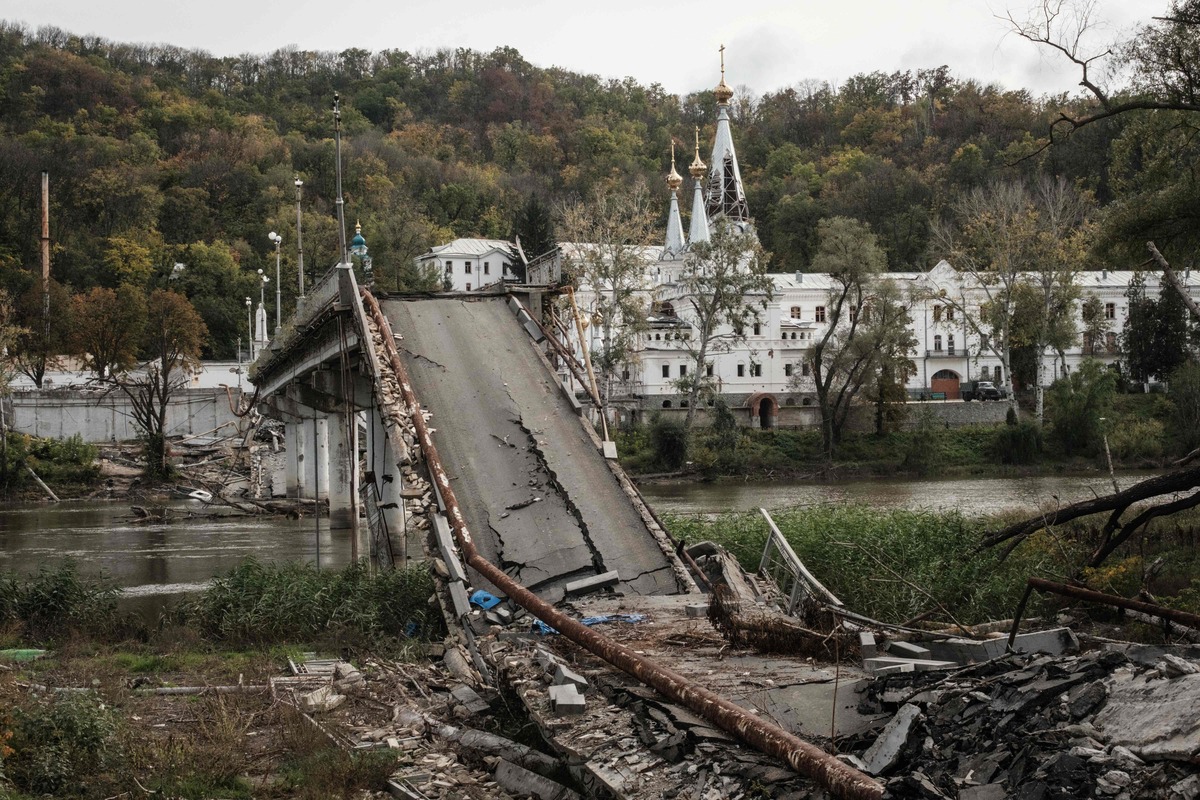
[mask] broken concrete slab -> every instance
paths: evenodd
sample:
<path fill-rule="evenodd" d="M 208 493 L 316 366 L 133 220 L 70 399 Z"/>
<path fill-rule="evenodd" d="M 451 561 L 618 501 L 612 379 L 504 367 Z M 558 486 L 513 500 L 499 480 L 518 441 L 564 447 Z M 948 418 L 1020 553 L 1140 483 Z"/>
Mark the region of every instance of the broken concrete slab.
<path fill-rule="evenodd" d="M 905 704 L 885 727 L 872 745 L 862 756 L 866 771 L 872 775 L 880 775 L 895 765 L 908 739 L 914 724 L 921 716 L 920 708 L 912 704 Z"/>
<path fill-rule="evenodd" d="M 346 696 L 338 693 L 330 686 L 324 686 L 300 696 L 300 705 L 302 710 L 308 713 L 318 713 L 331 711 L 337 708 L 347 700 Z"/>
<path fill-rule="evenodd" d="M 505 626 L 509 625 L 513 620 L 513 615 L 509 610 L 500 606 L 498 606 L 486 612 L 485 613 L 485 619 L 494 625 Z"/>
<path fill-rule="evenodd" d="M 685 606 L 685 612 L 687 617 L 692 618 L 701 618 L 707 616 L 708 608 L 708 604 L 698 603 L 692 603 Z"/>
<path fill-rule="evenodd" d="M 559 715 L 573 715 L 583 713 L 586 707 L 586 699 L 575 684 L 570 683 L 559 685 L 552 685 L 549 689 L 549 694 L 552 710 Z"/>
<path fill-rule="evenodd" d="M 615 442 L 606 440 L 602 443 L 603 447 L 602 451 L 605 458 L 609 460 L 617 460 L 618 457 L 617 446 Z"/>
<path fill-rule="evenodd" d="M 567 595 L 580 595 L 617 585 L 620 579 L 617 571 L 613 570 L 597 575 L 583 578 L 566 583 L 564 590 Z"/>
<path fill-rule="evenodd" d="M 494 776 L 497 784 L 502 788 L 516 796 L 531 796 L 541 800 L 581 800 L 580 795 L 563 785 L 537 774 L 501 758 L 497 764 Z"/>
<path fill-rule="evenodd" d="M 981 640 L 973 640 L 961 638 L 951 638 L 923 643 L 933 659 L 952 660 L 967 663 L 987 661 L 1004 655 L 1007 647 L 1007 636 Z M 1074 633 L 1068 628 L 1057 628 L 1044 631 L 1036 631 L 1020 634 L 1014 640 L 1014 651 L 1020 653 L 1044 653 L 1050 655 L 1059 655 L 1078 651 L 1079 643 Z"/>
<path fill-rule="evenodd" d="M 897 640 L 887 643 L 887 650 L 890 655 L 895 657 L 915 659 L 929 659 L 931 654 L 929 649 L 906 641 Z"/>
<path fill-rule="evenodd" d="M 1107 702 L 1095 717 L 1094 725 L 1108 735 L 1111 744 L 1124 746 L 1141 758 L 1149 760 L 1166 759 L 1196 762 L 1200 757 L 1200 725 L 1196 711 L 1200 706 L 1200 674 L 1190 674 L 1175 678 L 1150 678 L 1123 670 L 1114 674 L 1108 684 L 1109 694 Z"/>
<path fill-rule="evenodd" d="M 562 664 L 558 664 L 555 669 L 553 679 L 553 684 L 558 685 L 573 684 L 581 693 L 586 691 L 589 685 L 586 678 Z"/>
<path fill-rule="evenodd" d="M 481 696 L 470 687 L 464 684 L 460 684 L 451 688 L 451 694 L 457 702 L 464 706 L 472 714 L 485 712 L 491 707 Z"/>
<path fill-rule="evenodd" d="M 957 662 L 925 659 L 910 659 L 885 656 L 878 656 L 871 658 L 863 659 L 864 669 L 874 674 L 878 668 L 899 665 L 911 664 L 914 669 L 919 672 L 952 668 L 959 666 Z"/>

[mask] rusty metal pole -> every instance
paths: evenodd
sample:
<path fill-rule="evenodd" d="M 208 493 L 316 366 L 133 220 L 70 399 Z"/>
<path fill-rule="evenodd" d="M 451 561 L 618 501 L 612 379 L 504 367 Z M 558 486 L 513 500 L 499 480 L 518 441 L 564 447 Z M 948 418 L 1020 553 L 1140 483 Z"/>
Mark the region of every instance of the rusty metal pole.
<path fill-rule="evenodd" d="M 884 788 L 870 777 L 770 722 L 760 718 L 679 674 L 640 655 L 564 614 L 517 582 L 478 553 L 429 429 L 426 425 L 406 370 L 395 346 L 390 324 L 372 294 L 362 290 L 364 304 L 379 329 L 388 361 L 394 370 L 427 464 L 442 496 L 451 528 L 468 564 L 522 607 L 580 646 L 766 754 L 780 759 L 797 772 L 815 780 L 838 797 L 848 800 L 881 800 Z"/>
<path fill-rule="evenodd" d="M 601 403 L 599 391 L 590 356 L 590 349 L 585 338 L 584 330 L 575 298 L 573 288 L 568 286 L 567 290 L 571 305 L 582 352 L 584 356 L 584 361 L 591 384 L 592 393 L 597 405 L 597 409 L 600 414 L 605 442 L 609 440 L 609 436 L 606 415 L 606 410 Z"/>
<path fill-rule="evenodd" d="M 49 210 L 50 201 L 49 188 L 49 171 L 41 171 L 41 194 L 42 198 L 41 213 L 41 235 L 40 239 L 41 253 L 43 305 L 44 341 L 48 342 L 50 330 L 50 255 Z"/>
<path fill-rule="evenodd" d="M 1187 627 L 1200 629 L 1200 615 L 1145 602 L 1133 600 L 1080 587 L 1057 583 L 1038 578 L 1028 578 L 1028 585 L 1036 590 L 1060 595 L 1084 601 L 1107 605 L 1136 611 Z"/>

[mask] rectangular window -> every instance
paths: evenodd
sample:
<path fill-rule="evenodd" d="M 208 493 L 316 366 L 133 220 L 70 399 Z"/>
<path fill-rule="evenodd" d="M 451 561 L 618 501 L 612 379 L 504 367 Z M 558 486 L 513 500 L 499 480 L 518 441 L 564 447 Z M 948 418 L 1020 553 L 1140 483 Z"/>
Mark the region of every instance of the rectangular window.
<path fill-rule="evenodd" d="M 709 362 L 706 365 L 706 377 L 713 377 L 714 373 L 714 368 L 713 363 Z"/>
<path fill-rule="evenodd" d="M 933 309 L 933 321 L 936 323 L 940 322 L 942 318 L 943 308 L 942 306 L 935 306 Z"/>
<path fill-rule="evenodd" d="M 955 317 L 955 309 L 952 307 L 946 307 L 946 317 L 947 321 L 953 321 Z"/>
<path fill-rule="evenodd" d="M 679 374 L 681 378 L 687 375 L 687 369 L 688 369 L 686 364 L 681 364 L 679 367 Z"/>
<path fill-rule="evenodd" d="M 809 364 L 806 362 L 801 364 L 801 375 L 804 377 L 808 377 L 810 373 L 810 369 Z"/>
<path fill-rule="evenodd" d="M 745 365 L 740 363 L 737 366 L 737 377 L 745 377 Z"/>
<path fill-rule="evenodd" d="M 483 262 L 483 275 L 490 275 L 490 262 Z"/>
<path fill-rule="evenodd" d="M 950 334 L 947 339 L 947 346 L 949 355 L 955 355 L 955 340 L 954 335 Z"/>
<path fill-rule="evenodd" d="M 797 320 L 801 319 L 802 315 L 802 311 L 801 307 L 797 306 L 790 307 L 790 317 Z"/>
<path fill-rule="evenodd" d="M 784 367 L 785 377 L 791 377 L 793 373 L 793 365 L 790 363 L 785 363 Z"/>
<path fill-rule="evenodd" d="M 465 290 L 467 291 L 471 291 L 472 287 L 472 285 L 469 281 L 467 284 L 466 282 Z"/>
<path fill-rule="evenodd" d="M 753 326 L 753 334 L 756 336 L 761 335 L 761 327 L 760 323 L 756 322 Z"/>
<path fill-rule="evenodd" d="M 858 309 L 852 306 L 849 310 L 849 318 L 852 325 L 856 323 L 858 318 Z"/>
<path fill-rule="evenodd" d="M 661 368 L 662 376 L 664 378 L 669 378 L 669 364 L 663 364 Z"/>
<path fill-rule="evenodd" d="M 1105 303 L 1105 318 L 1109 320 L 1115 319 L 1116 315 L 1116 308 L 1115 303 Z"/>
<path fill-rule="evenodd" d="M 472 263 L 468 260 L 465 264 L 465 274 L 472 274 Z"/>
<path fill-rule="evenodd" d="M 817 306 L 815 310 L 815 321 L 819 323 L 824 323 L 826 320 L 826 310 L 824 306 Z"/>
<path fill-rule="evenodd" d="M 939 335 L 935 335 L 934 340 L 934 352 L 942 352 L 942 337 Z"/>
<path fill-rule="evenodd" d="M 445 270 L 447 274 L 451 274 L 453 269 L 453 264 L 452 260 L 445 261 Z"/>
<path fill-rule="evenodd" d="M 980 346 L 981 352 L 990 348 L 990 339 L 988 335 L 980 335 Z"/>
<path fill-rule="evenodd" d="M 756 363 L 751 365 L 752 372 L 752 376 L 757 377 L 761 377 L 762 373 L 762 365 Z"/>

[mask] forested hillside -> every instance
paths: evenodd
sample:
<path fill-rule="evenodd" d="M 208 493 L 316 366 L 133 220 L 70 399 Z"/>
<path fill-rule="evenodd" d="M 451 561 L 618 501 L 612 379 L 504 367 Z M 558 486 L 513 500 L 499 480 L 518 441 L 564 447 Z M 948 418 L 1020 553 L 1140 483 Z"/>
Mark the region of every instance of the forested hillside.
<path fill-rule="evenodd" d="M 347 224 L 361 220 L 381 284 L 402 287 L 412 256 L 452 236 L 510 237 L 515 212 L 533 194 L 551 208 L 608 180 L 619 185 L 645 180 L 667 200 L 663 181 L 672 136 L 686 152 L 699 125 L 703 158 L 710 146 L 715 104 L 711 91 L 680 97 L 630 79 L 618 81 L 528 64 L 515 49 L 317 53 L 285 48 L 270 54 L 222 58 L 168 46 L 131 45 L 7 23 L 0 26 L 0 266 L 9 294 L 20 298 L 38 275 L 39 172 L 51 171 L 53 276 L 71 292 L 130 284 L 146 289 L 169 284 L 190 297 L 209 327 L 208 355 L 229 356 L 246 321 L 244 297 L 259 295 L 258 268 L 274 276 L 273 230 L 282 234 L 284 304 L 290 303 L 296 283 L 296 177 L 302 178 L 305 264 L 311 279 L 336 261 L 332 99 L 342 94 Z M 1170 139 L 1172 155 L 1194 147 L 1186 131 L 1167 120 L 1120 116 L 1080 129 L 1062 143 L 1044 149 L 1050 118 L 1068 102 L 979 84 L 945 66 L 895 73 L 880 65 L 881 71 L 854 76 L 838 87 L 797 77 L 792 88 L 758 97 L 739 90 L 730 111 L 752 212 L 775 271 L 804 270 L 812 254 L 818 220 L 838 214 L 866 221 L 878 235 L 892 270 L 930 265 L 929 223 L 962 192 L 998 176 L 1059 175 L 1092 192 L 1100 205 L 1179 179 L 1178 166 L 1149 140 Z M 1103 244 L 1130 244 L 1151 231 L 1145 219 L 1124 219 Z M 1099 248 L 1097 258 L 1129 259 L 1131 253 Z"/>

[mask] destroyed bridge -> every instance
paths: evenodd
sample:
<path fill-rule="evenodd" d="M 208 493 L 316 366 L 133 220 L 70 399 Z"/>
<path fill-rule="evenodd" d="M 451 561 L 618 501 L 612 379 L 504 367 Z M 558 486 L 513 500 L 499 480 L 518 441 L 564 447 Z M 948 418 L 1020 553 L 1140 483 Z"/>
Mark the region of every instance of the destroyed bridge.
<path fill-rule="evenodd" d="M 918 717 L 911 698 L 863 710 L 870 671 L 912 680 L 912 674 L 993 662 L 1010 649 L 1062 653 L 1075 645 L 1071 631 L 1061 630 L 1004 640 L 955 638 L 915 644 L 902 635 L 875 640 L 873 621 L 855 615 L 806 570 L 773 524 L 762 566 L 770 604 L 757 581 L 709 544 L 678 548 L 615 460 L 615 448 L 594 427 L 555 367 L 574 359 L 542 326 L 544 287 L 378 298 L 359 286 L 350 265 L 339 265 L 320 279 L 251 369 L 259 412 L 285 423 L 287 493 L 298 500 L 328 504 L 331 528 L 349 530 L 353 555 L 387 569 L 428 557 L 436 568 L 438 598 L 452 631 L 446 664 L 464 683 L 453 694 L 470 714 L 484 692 L 516 694 L 550 746 L 572 765 L 572 780 L 591 795 L 624 797 L 727 797 L 768 786 L 775 796 L 879 798 Z M 577 793 L 510 763 L 504 773 L 523 795 L 569 798 Z M 767 658 L 729 644 L 793 642 L 791 651 L 814 656 Z M 833 755 L 838 740 L 871 743 L 861 757 Z M 860 655 L 867 672 L 838 663 L 838 653 Z M 414 784 L 393 784 L 397 796 L 426 797 Z M 769 607 L 779 611 L 752 619 L 740 609 Z M 994 793 L 896 795 L 1004 797 Z M 594 626 L 614 619 L 641 624 Z M 1007 775 L 998 760 L 989 774 Z"/>

